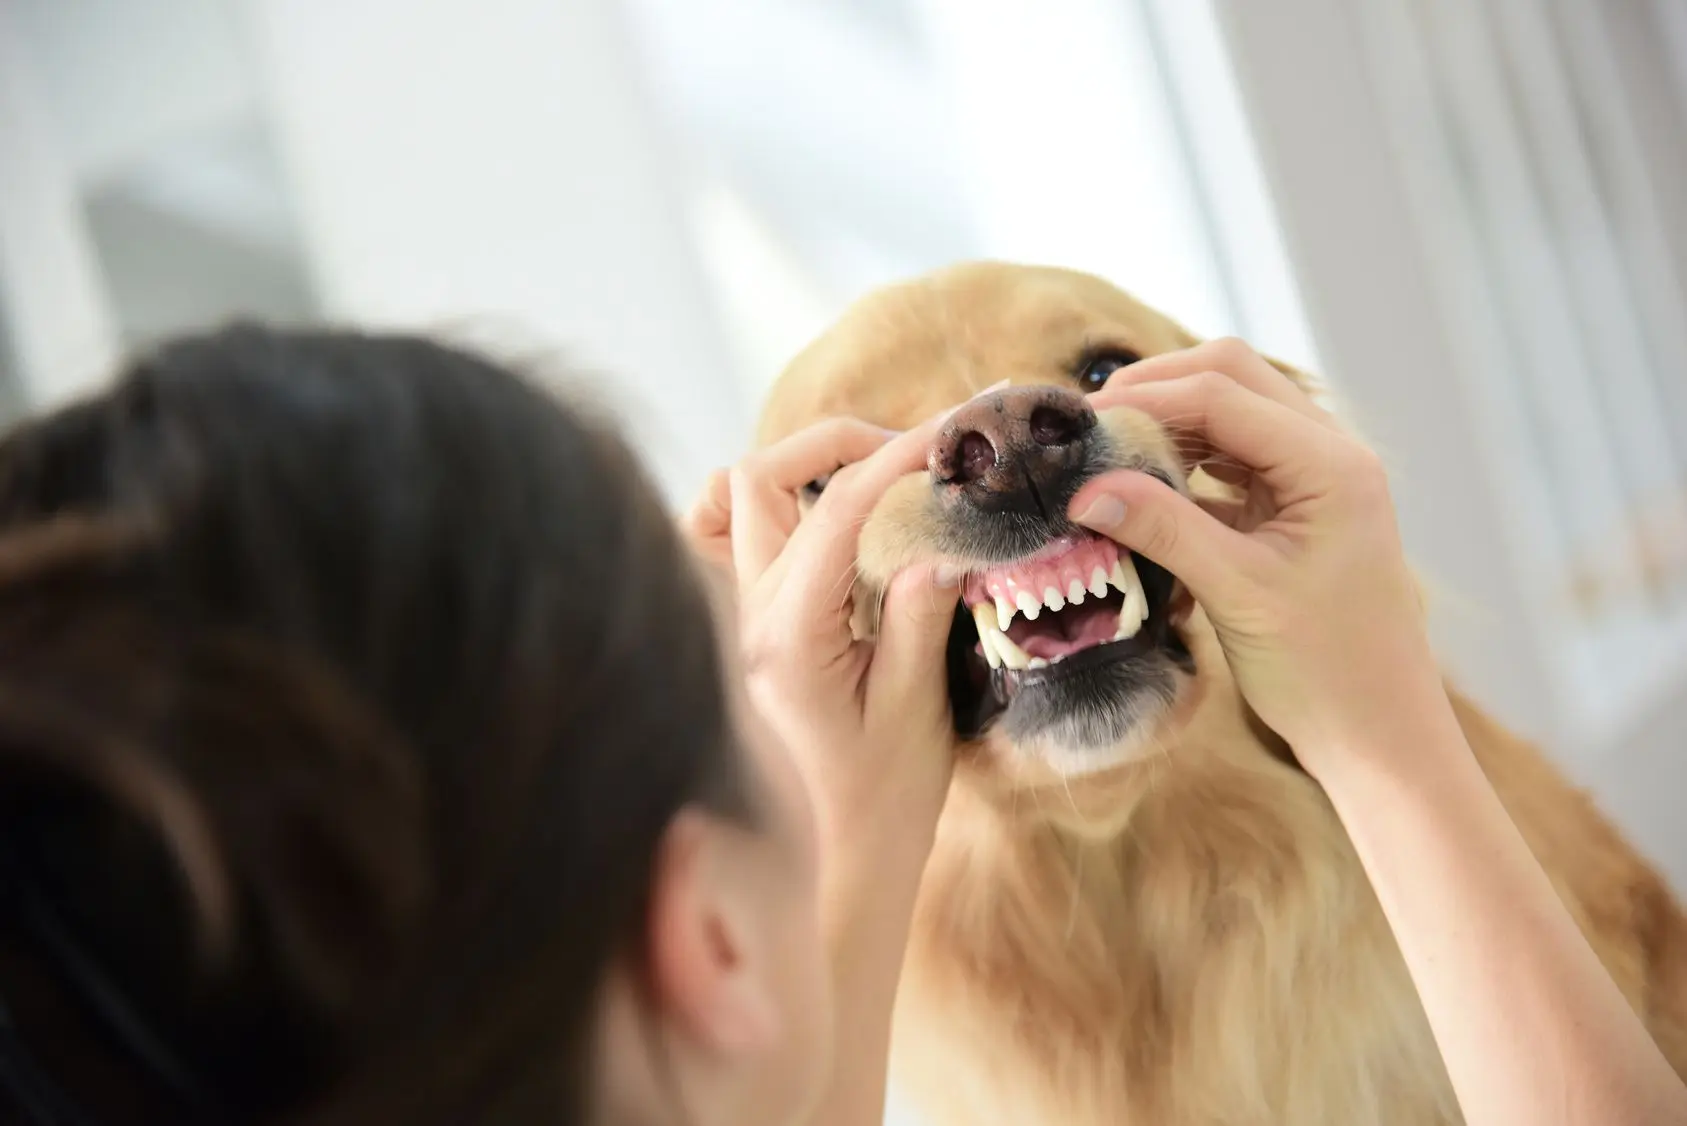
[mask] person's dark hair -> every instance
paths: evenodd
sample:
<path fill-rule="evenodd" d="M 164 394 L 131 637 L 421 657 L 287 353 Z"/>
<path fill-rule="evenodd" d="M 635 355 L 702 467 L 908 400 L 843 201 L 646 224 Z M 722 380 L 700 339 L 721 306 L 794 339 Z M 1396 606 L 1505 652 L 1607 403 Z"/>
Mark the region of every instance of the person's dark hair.
<path fill-rule="evenodd" d="M 422 339 L 239 328 L 165 344 L 134 364 L 109 391 L 16 428 L 0 447 L 0 1032 L 99 1122 L 550 1123 L 577 1121 L 587 1096 L 595 1006 L 607 966 L 640 935 L 654 849 L 676 811 L 698 801 L 739 816 L 747 805 L 706 594 L 642 468 L 619 439 L 493 363 Z"/>

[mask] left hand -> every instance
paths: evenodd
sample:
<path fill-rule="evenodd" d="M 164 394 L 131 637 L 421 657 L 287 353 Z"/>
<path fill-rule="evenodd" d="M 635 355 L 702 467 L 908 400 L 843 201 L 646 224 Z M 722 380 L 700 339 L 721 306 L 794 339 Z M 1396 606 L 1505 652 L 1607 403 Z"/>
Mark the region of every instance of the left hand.
<path fill-rule="evenodd" d="M 854 420 L 830 420 L 801 431 L 713 476 L 702 498 L 684 520 L 685 529 L 703 558 L 732 571 L 737 596 L 741 642 L 750 698 L 796 757 L 814 787 L 826 844 L 847 867 L 854 855 L 867 870 L 885 858 L 885 849 L 919 852 L 914 864 L 923 864 L 948 788 L 956 743 L 942 662 L 958 593 L 938 585 L 932 568 L 913 568 L 896 576 L 885 594 L 877 639 L 856 640 L 849 629 L 856 591 L 856 558 L 861 528 L 884 492 L 901 477 L 922 467 L 941 419 L 897 435 Z M 831 481 L 804 520 L 799 517 L 798 490 L 829 473 Z"/>
<path fill-rule="evenodd" d="M 1303 766 L 1320 780 L 1361 746 L 1409 699 L 1444 712 L 1450 709 L 1431 648 L 1421 599 L 1405 558 L 1383 463 L 1268 361 L 1237 341 L 1215 341 L 1122 368 L 1091 401 L 1098 409 L 1121 404 L 1145 411 L 1174 432 L 1185 458 L 1243 490 L 1244 501 L 1223 512 L 1208 511 L 1151 476 L 1126 470 L 1086 482 L 1072 500 L 1073 519 L 1158 563 L 1182 580 L 1210 619 L 1238 686 L 1256 713 L 1293 747 Z"/>

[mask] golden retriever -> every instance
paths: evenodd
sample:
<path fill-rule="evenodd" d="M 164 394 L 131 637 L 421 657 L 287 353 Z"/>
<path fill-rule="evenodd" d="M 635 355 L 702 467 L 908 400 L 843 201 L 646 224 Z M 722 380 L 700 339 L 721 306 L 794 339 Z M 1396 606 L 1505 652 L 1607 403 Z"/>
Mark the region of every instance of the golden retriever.
<path fill-rule="evenodd" d="M 1188 331 L 1097 278 L 1063 270 L 984 263 L 963 265 L 868 295 L 790 363 L 767 400 L 759 438 L 766 443 L 828 416 L 851 416 L 898 429 L 973 399 L 934 449 L 929 470 L 901 480 L 875 509 L 861 536 L 862 606 L 899 566 L 942 557 L 973 569 L 951 636 L 948 677 L 958 727 L 969 737 L 921 892 L 896 1018 L 893 1074 L 931 1126 L 1428 1126 L 1461 1120 L 1443 1066 L 1397 948 L 1343 829 L 1322 791 L 1242 703 L 1207 620 L 1160 567 L 1074 530 L 1062 513 L 1079 483 L 1105 468 L 1136 466 L 1197 494 L 1223 487 L 1180 463 L 1173 435 L 1131 409 L 1092 412 L 1080 396 L 1135 359 L 1198 343 Z M 1665 884 L 1549 762 L 1455 693 L 1454 706 L 1482 765 L 1608 969 L 1678 1069 L 1687 1071 L 1687 924 Z M 972 398 L 1003 379 L 1008 389 Z"/>

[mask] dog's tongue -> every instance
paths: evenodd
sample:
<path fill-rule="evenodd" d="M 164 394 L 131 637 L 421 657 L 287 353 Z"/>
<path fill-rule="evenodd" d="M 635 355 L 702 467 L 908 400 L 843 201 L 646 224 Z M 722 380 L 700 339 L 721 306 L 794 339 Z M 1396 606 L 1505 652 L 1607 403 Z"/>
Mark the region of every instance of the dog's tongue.
<path fill-rule="evenodd" d="M 1104 599 L 1094 599 L 1077 606 L 1069 605 L 1059 612 L 1045 613 L 1034 622 L 1018 616 L 1010 625 L 1007 635 L 1030 657 L 1053 660 L 1114 640 L 1118 629 L 1120 600 L 1117 596 Z"/>

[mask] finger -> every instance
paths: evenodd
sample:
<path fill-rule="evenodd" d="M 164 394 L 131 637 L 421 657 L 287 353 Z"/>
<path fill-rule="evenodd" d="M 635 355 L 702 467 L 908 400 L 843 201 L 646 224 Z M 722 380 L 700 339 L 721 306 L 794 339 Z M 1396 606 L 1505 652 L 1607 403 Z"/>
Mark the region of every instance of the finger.
<path fill-rule="evenodd" d="M 1298 385 L 1246 343 L 1232 337 L 1200 343 L 1193 347 L 1148 358 L 1119 369 L 1100 392 L 1090 398 L 1097 410 L 1117 405 L 1131 405 L 1130 389 L 1149 383 L 1174 380 L 1210 371 L 1220 373 L 1252 391 L 1327 426 L 1336 426 L 1334 419 L 1313 401 Z"/>
<path fill-rule="evenodd" d="M 773 561 L 780 555 L 799 521 L 798 490 L 806 484 L 870 456 L 890 439 L 891 432 L 854 419 L 832 419 L 804 429 L 749 457 L 731 471 L 729 485 L 732 520 L 732 552 L 741 585 L 755 584 Z"/>
<path fill-rule="evenodd" d="M 926 711 L 947 711 L 946 648 L 958 601 L 958 587 L 952 582 L 940 582 L 933 567 L 907 569 L 893 577 L 885 595 L 867 683 L 867 707 L 916 721 Z"/>
<path fill-rule="evenodd" d="M 1199 467 L 1216 480 L 1235 487 L 1244 487 L 1254 476 L 1252 470 L 1227 456 L 1213 452 L 1203 441 L 1202 446 L 1206 447 L 1200 460 L 1191 462 L 1191 468 Z"/>
<path fill-rule="evenodd" d="M 729 533 L 731 521 L 729 471 L 722 469 L 711 472 L 697 499 L 680 520 L 681 531 L 698 551 L 714 560 L 723 554 L 730 559 Z"/>
<path fill-rule="evenodd" d="M 1199 465 L 1231 463 L 1219 471 L 1236 480 L 1234 466 L 1238 463 L 1268 485 L 1279 509 L 1310 494 L 1329 490 L 1337 464 L 1336 450 L 1351 439 L 1273 400 L 1252 392 L 1220 373 L 1204 372 L 1171 380 L 1151 382 L 1131 388 L 1130 404 L 1157 419 L 1174 437 L 1178 449 L 1189 463 Z"/>
<path fill-rule="evenodd" d="M 898 433 L 854 418 L 832 418 L 809 426 L 750 456 L 740 463 L 742 469 L 767 487 L 793 493 L 813 481 L 866 458 Z"/>
<path fill-rule="evenodd" d="M 1157 478 L 1135 471 L 1116 471 L 1088 481 L 1074 497 L 1069 509 L 1073 520 L 1121 544 L 1165 568 L 1185 583 L 1197 600 L 1221 611 L 1235 606 L 1246 594 L 1245 579 L 1264 548 L 1233 530 Z"/>
<path fill-rule="evenodd" d="M 730 504 L 733 516 L 730 531 L 730 552 L 740 591 L 744 592 L 755 585 L 780 553 L 799 521 L 800 515 L 795 494 L 781 491 L 735 467 L 729 476 Z"/>
<path fill-rule="evenodd" d="M 1230 528 L 1237 528 L 1244 518 L 1247 508 L 1247 501 L 1238 499 L 1197 498 L 1195 502 L 1197 506 Z"/>
<path fill-rule="evenodd" d="M 789 600 L 790 612 L 800 617 L 810 629 L 832 630 L 840 616 L 847 621 L 861 531 L 875 505 L 895 482 L 926 467 L 928 450 L 944 419 L 939 416 L 891 440 L 868 458 L 838 473 L 790 540 L 785 559 L 781 596 Z"/>

